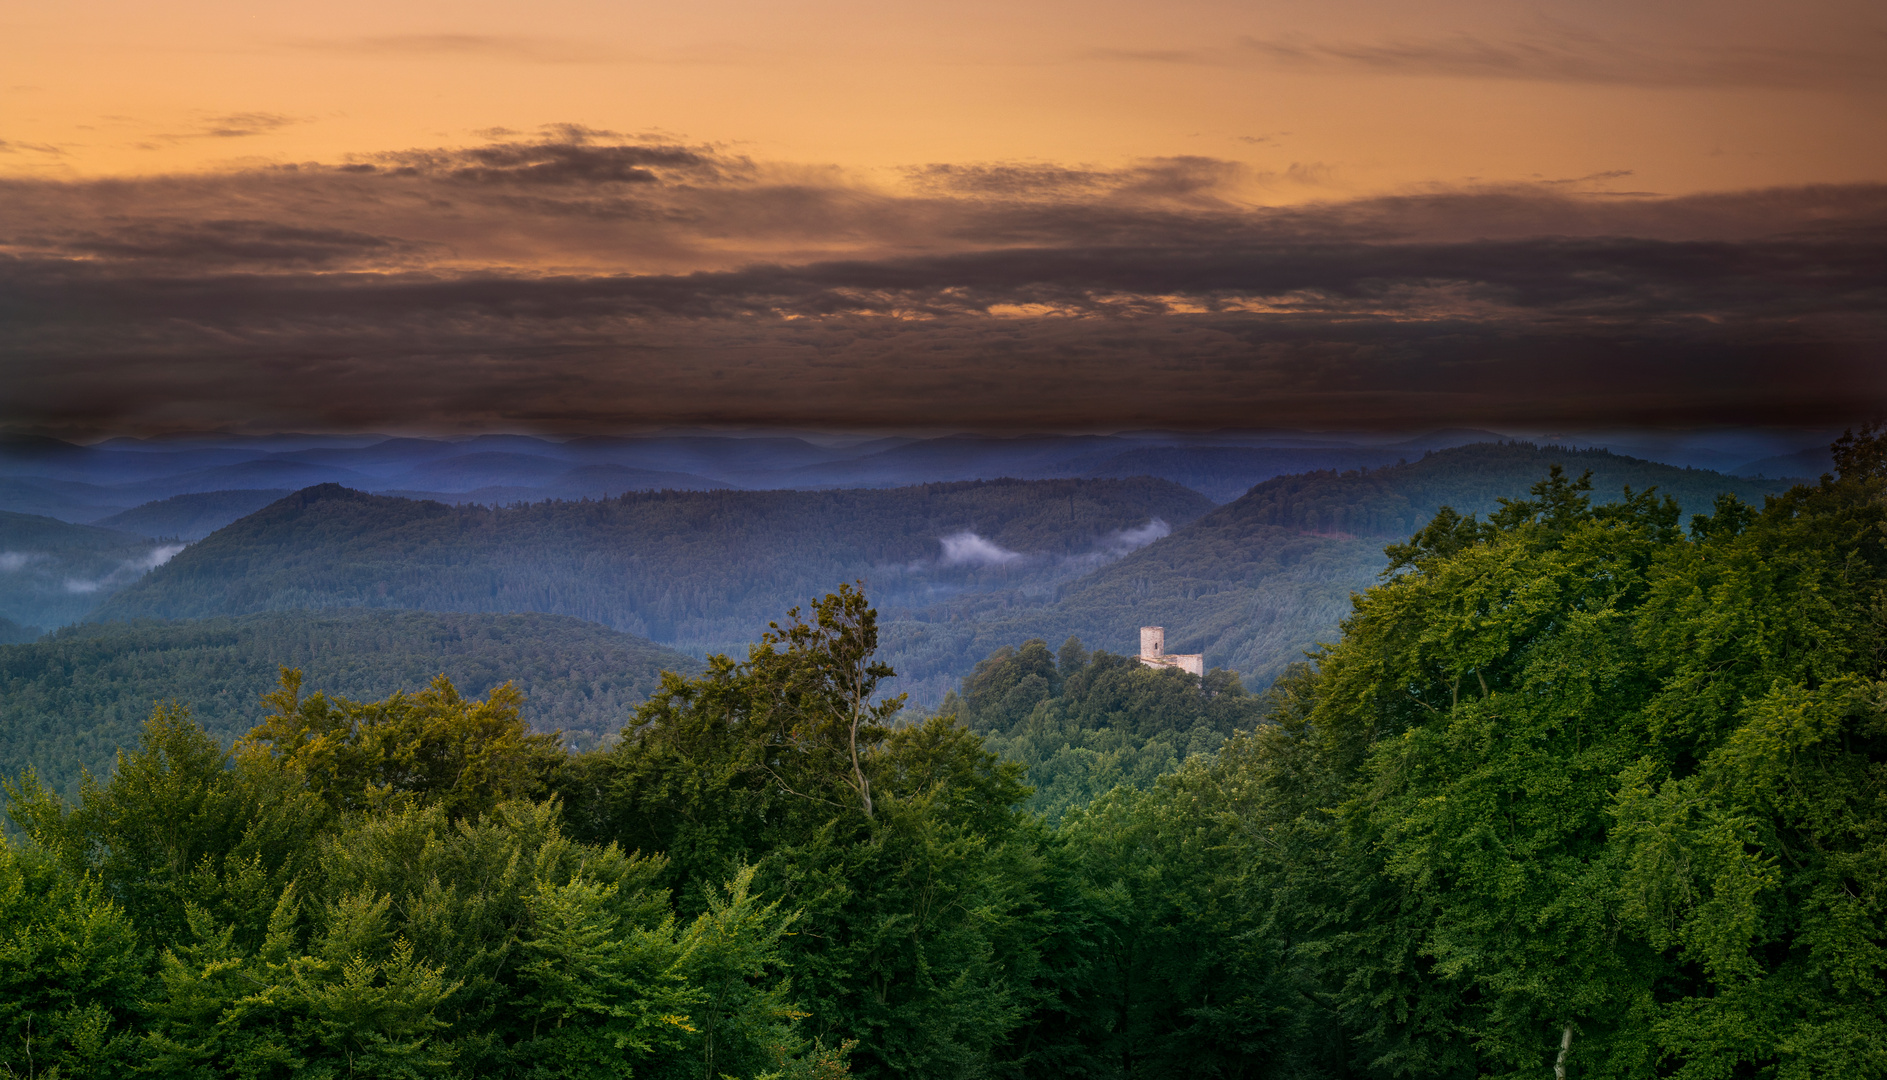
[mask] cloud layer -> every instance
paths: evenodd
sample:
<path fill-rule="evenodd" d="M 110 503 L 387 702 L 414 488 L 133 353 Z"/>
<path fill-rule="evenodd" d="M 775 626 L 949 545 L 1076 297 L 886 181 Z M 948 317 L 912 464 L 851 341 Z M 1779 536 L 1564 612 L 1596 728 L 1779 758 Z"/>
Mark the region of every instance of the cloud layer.
<path fill-rule="evenodd" d="M 1289 181 L 1208 158 L 1166 158 L 1115 169 L 1012 163 L 926 165 L 887 186 L 833 171 L 774 165 L 709 147 L 559 125 L 536 137 L 219 174 L 85 182 L 0 181 L 1 424 L 73 432 L 234 426 L 590 429 L 667 422 L 1007 428 L 1418 422 L 1836 422 L 1887 405 L 1880 367 L 1887 320 L 1887 187 L 1857 186 L 1757 191 L 1670 199 L 1577 194 L 1610 176 L 1518 188 L 1447 190 L 1275 209 L 1258 204 L 1266 185 Z"/>

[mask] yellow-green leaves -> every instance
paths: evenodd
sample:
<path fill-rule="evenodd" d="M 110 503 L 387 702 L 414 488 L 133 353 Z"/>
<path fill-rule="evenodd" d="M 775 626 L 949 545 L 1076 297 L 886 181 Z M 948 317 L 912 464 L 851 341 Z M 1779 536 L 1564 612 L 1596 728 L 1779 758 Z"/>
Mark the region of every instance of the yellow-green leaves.
<path fill-rule="evenodd" d="M 317 694 L 302 698 L 300 672 L 283 668 L 281 687 L 265 699 L 276 710 L 238 744 L 238 754 L 273 763 L 299 777 L 336 812 L 376 807 L 393 808 L 407 803 L 442 806 L 451 817 L 474 816 L 507 799 L 541 797 L 563 756 L 554 734 L 533 734 L 521 716 L 522 698 L 509 682 L 494 689 L 485 701 L 466 700 L 443 675 L 418 694 L 399 694 L 379 703 L 359 703 Z"/>

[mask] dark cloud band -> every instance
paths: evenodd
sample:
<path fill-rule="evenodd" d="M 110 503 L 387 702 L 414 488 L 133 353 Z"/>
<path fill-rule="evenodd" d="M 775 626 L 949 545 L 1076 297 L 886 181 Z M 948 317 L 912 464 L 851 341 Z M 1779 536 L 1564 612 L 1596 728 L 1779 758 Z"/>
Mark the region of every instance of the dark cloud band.
<path fill-rule="evenodd" d="M 901 193 L 767 167 L 705 147 L 629 142 L 572 129 L 539 141 L 384 155 L 347 165 L 87 184 L 10 181 L 0 193 L 0 367 L 8 384 L 0 424 L 72 431 L 228 426 L 589 428 L 668 421 L 995 428 L 1258 424 L 1279 422 L 1810 423 L 1846 419 L 1886 404 L 1887 188 L 1845 187 L 1595 203 L 1545 188 L 1458 192 L 1274 210 L 1240 203 L 1235 165 L 1185 158 L 1108 171 L 998 165 L 925 167 Z"/>

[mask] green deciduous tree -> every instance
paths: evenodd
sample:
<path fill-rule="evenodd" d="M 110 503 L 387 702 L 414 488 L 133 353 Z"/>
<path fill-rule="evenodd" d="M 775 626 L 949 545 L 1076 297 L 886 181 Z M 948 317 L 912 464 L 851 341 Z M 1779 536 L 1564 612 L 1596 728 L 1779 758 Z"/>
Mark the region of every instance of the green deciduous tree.
<path fill-rule="evenodd" d="M 191 720 L 187 709 L 174 703 L 157 707 L 145 726 L 139 748 L 118 753 L 117 767 L 106 782 L 86 776 L 77 808 L 70 808 L 30 776 L 9 788 L 12 815 L 39 848 L 57 857 L 72 874 L 95 874 L 108 896 L 123 907 L 150 948 L 183 938 L 187 930 L 186 906 L 195 903 L 236 928 L 238 939 L 250 947 L 260 942 L 273 907 L 287 883 L 308 872 L 313 862 L 322 808 L 293 778 L 261 770 L 231 769 L 231 758 Z"/>
<path fill-rule="evenodd" d="M 464 699 L 443 674 L 418 694 L 397 693 L 382 702 L 359 703 L 318 693 L 302 698 L 300 671 L 283 668 L 279 688 L 263 698 L 275 711 L 240 741 L 237 753 L 265 757 L 296 774 L 336 812 L 406 802 L 442 806 L 451 817 L 475 816 L 506 799 L 539 797 L 547 790 L 549 776 L 564 760 L 555 734 L 533 734 L 520 715 L 522 698 L 509 682 L 498 687 L 483 702 Z"/>
<path fill-rule="evenodd" d="M 1841 449 L 1842 474 L 1771 499 L 1759 512 L 1726 498 L 1680 535 L 1675 505 L 1648 492 L 1592 507 L 1585 482 L 1556 471 L 1484 523 L 1445 512 L 1407 544 L 1395 546 L 1387 580 L 1358 599 L 1341 640 L 1270 693 L 1271 724 L 1233 739 L 1207 768 L 1195 822 L 1219 826 L 1241 867 L 1239 887 L 1282 957 L 1302 1015 L 1326 1015 L 1340 1039 L 1300 1042 L 1294 1056 L 1330 1072 L 1388 1076 L 1886 1076 L 1887 722 L 1883 719 L 1887 482 L 1878 472 L 1879 434 L 1865 431 Z"/>
<path fill-rule="evenodd" d="M 41 852 L 20 849 L 0 839 L 0 1068 L 17 1077 L 103 1078 L 121 1075 L 135 1057 L 135 1008 L 145 986 L 145 955 L 131 921 L 94 878 L 79 878 Z"/>
<path fill-rule="evenodd" d="M 876 691 L 893 672 L 875 658 L 876 616 L 859 591 L 843 587 L 770 631 L 742 664 L 717 656 L 698 680 L 671 678 L 643 709 L 620 747 L 575 763 L 561 781 L 586 839 L 666 852 L 682 911 L 715 912 L 718 887 L 752 863 L 754 888 L 800 913 L 780 952 L 812 1033 L 830 1047 L 856 1041 L 857 1068 L 871 1075 L 972 1076 L 990 1071 L 1007 1051 L 1006 1040 L 1039 999 L 1037 946 L 1046 916 L 1038 894 L 1040 838 L 1015 807 L 1026 794 L 1015 765 L 1002 763 L 977 738 L 946 717 L 892 732 L 889 723 L 902 701 Z"/>

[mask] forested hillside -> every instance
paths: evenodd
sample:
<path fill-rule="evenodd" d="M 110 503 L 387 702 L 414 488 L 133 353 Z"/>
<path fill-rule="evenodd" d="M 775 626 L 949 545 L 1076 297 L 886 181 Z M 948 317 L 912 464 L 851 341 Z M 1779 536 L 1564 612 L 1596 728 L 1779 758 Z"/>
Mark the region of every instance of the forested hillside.
<path fill-rule="evenodd" d="M 110 596 L 180 551 L 182 544 L 157 542 L 116 530 L 68 523 L 44 516 L 0 512 L 0 617 L 25 626 L 51 628 L 77 620 Z"/>
<path fill-rule="evenodd" d="M 374 611 L 286 612 L 179 622 L 90 623 L 63 630 L 41 642 L 0 647 L 0 776 L 11 776 L 30 763 L 57 791 L 75 795 L 82 768 L 105 777 L 119 748 L 133 746 L 154 702 L 184 702 L 213 738 L 226 745 L 265 715 L 262 696 L 275 686 L 280 665 L 303 669 L 313 684 L 340 696 L 368 701 L 422 688 L 443 673 L 469 694 L 483 695 L 509 680 L 524 694 L 523 717 L 537 731 L 563 730 L 573 746 L 590 746 L 617 729 L 658 685 L 661 670 L 692 672 L 699 662 L 639 638 L 568 617 L 535 614 L 485 615 Z"/>
<path fill-rule="evenodd" d="M 1216 668 L 1202 679 L 1173 668 L 1151 669 L 1131 657 L 1087 651 L 1078 638 L 1070 638 L 1054 653 L 1039 639 L 1000 649 L 982 662 L 963 681 L 961 694 L 951 691 L 937 711 L 982 736 L 988 749 L 1026 768 L 1025 779 L 1035 789 L 1023 806 L 1053 824 L 1069 812 L 1121 785 L 1143 790 L 1190 758 L 1214 752 L 1235 730 L 1254 730 L 1265 716 L 1264 699 L 1248 694 L 1235 673 Z"/>
<path fill-rule="evenodd" d="M 66 802 L 28 779 L 10 786 L 10 816 L 29 838 L 0 852 L 0 1067 L 84 1079 L 147 1071 L 192 1076 L 701 1077 L 1337 1080 L 1558 1076 L 1582 1080 L 1887 1078 L 1887 439 L 1874 431 L 1836 445 L 1838 476 L 1752 506 L 1728 494 L 1690 512 L 1647 494 L 1596 506 L 1585 484 L 1555 467 L 1483 522 L 1442 512 L 1392 551 L 1394 574 L 1358 597 L 1336 641 L 1249 705 L 1226 681 L 1155 672 L 1035 641 L 989 659 L 946 715 L 895 728 L 873 610 L 849 587 L 774 623 L 744 660 L 715 658 L 698 677 L 666 677 L 620 742 L 575 755 L 530 732 L 508 692 L 471 699 L 446 682 L 383 703 L 339 700 L 291 674 L 232 756 L 179 709 L 158 709 L 112 777 Z M 1026 811 L 1022 766 L 988 752 L 994 739 L 1092 725 L 1118 712 L 1142 735 L 1253 724 L 1156 781 L 1064 805 L 1058 827 Z"/>
<path fill-rule="evenodd" d="M 966 591 L 1053 587 L 1211 509 L 1210 500 L 1168 481 L 1142 480 L 995 481 L 861 491 L 658 492 L 592 502 L 552 502 L 493 509 L 372 496 L 331 485 L 298 492 L 205 539 L 100 609 L 99 618 L 185 618 L 299 608 L 360 607 L 469 611 L 538 611 L 572 615 L 700 653 L 743 649 L 753 626 L 843 580 L 865 579 L 887 605 L 911 605 Z"/>
<path fill-rule="evenodd" d="M 1384 544 L 1412 533 L 1445 504 L 1464 514 L 1488 514 L 1558 463 L 1577 477 L 1589 469 L 1595 502 L 1617 501 L 1626 486 L 1675 498 L 1686 513 L 1709 509 L 1718 493 L 1732 493 L 1755 505 L 1785 485 L 1624 458 L 1601 451 L 1577 451 L 1519 443 L 1486 443 L 1438 451 L 1405 464 L 1372 470 L 1310 473 L 1273 479 L 1168 536 L 1038 600 L 1006 593 L 946 601 L 912 621 L 894 616 L 885 626 L 887 649 L 896 664 L 917 672 L 965 671 L 993 650 L 1034 636 L 1053 642 L 1073 635 L 1098 648 L 1120 653 L 1136 652 L 1139 625 L 1164 625 L 1172 651 L 1205 653 L 1207 666 L 1234 669 L 1254 688 L 1262 688 L 1317 642 L 1333 640 L 1352 594 L 1371 586 L 1387 563 Z M 930 683 L 924 700 L 941 698 L 944 687 Z"/>
<path fill-rule="evenodd" d="M 1499 508 L 1502 499 L 1516 497 L 1551 465 L 1560 465 L 1574 477 L 1589 472 L 1593 490 L 1605 500 L 1620 495 L 1627 486 L 1640 493 L 1653 487 L 1691 513 L 1708 509 L 1718 494 L 1731 493 L 1759 505 L 1764 495 L 1782 491 L 1785 483 L 1732 476 L 1701 469 L 1675 467 L 1590 449 L 1579 450 L 1522 443 L 1481 443 L 1428 453 L 1421 460 L 1397 466 L 1343 473 L 1325 471 L 1278 478 L 1253 489 L 1241 502 L 1236 516 L 1252 524 L 1279 525 L 1312 532 L 1402 539 L 1423 526 L 1443 504 L 1463 514 L 1488 514 Z"/>

